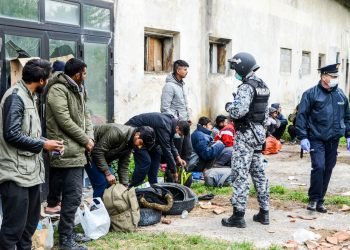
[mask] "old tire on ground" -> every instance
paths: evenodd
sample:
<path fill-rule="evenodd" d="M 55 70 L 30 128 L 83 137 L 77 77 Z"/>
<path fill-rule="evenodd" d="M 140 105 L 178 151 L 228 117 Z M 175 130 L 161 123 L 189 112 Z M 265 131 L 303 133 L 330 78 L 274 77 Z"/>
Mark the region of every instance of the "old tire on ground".
<path fill-rule="evenodd" d="M 159 223 L 161 220 L 161 218 L 162 212 L 160 211 L 148 208 L 140 208 L 140 220 L 138 224 L 138 226 L 147 226 Z"/>
<path fill-rule="evenodd" d="M 174 198 L 174 203 L 172 207 L 169 211 L 164 213 L 164 214 L 171 215 L 179 215 L 183 212 L 182 211 L 186 210 L 189 212 L 194 208 L 196 200 L 196 196 L 195 195 L 191 189 L 185 186 L 179 184 L 173 183 L 164 183 L 160 184 L 156 184 L 166 189 L 172 193 Z"/>

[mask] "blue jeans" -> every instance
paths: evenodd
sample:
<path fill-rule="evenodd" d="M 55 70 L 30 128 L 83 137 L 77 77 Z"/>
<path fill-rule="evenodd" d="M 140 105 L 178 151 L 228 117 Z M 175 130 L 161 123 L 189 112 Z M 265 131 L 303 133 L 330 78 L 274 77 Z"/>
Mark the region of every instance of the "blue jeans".
<path fill-rule="evenodd" d="M 141 149 L 135 149 L 134 154 L 135 168 L 130 186 L 136 186 L 142 184 L 146 177 L 147 176 L 148 176 L 148 180 L 150 184 L 152 184 L 157 183 L 157 179 L 158 171 L 160 165 L 161 153 L 157 147 L 154 147 L 151 151 L 147 151 L 147 150 L 143 148 Z"/>
<path fill-rule="evenodd" d="M 310 186 L 308 194 L 310 200 L 324 202 L 324 197 L 327 191 L 328 185 L 331 177 L 332 171 L 336 163 L 337 157 L 337 151 L 339 140 L 332 140 L 328 141 L 310 141 L 311 151 L 310 153 L 312 165 L 311 175 Z"/>
<path fill-rule="evenodd" d="M 98 169 L 94 161 L 91 161 L 91 163 L 86 165 L 85 168 L 85 170 L 90 180 L 91 184 L 93 188 L 93 196 L 94 198 L 98 197 L 102 198 L 105 190 L 107 188 L 110 186 L 106 179 L 104 172 Z M 110 167 L 110 172 L 113 173 L 112 169 Z"/>

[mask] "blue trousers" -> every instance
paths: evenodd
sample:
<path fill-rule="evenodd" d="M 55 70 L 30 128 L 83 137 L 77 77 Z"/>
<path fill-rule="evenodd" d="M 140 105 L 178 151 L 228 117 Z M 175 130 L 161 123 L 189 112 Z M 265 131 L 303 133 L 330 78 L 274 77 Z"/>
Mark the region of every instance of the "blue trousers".
<path fill-rule="evenodd" d="M 99 197 L 102 198 L 105 190 L 107 188 L 110 186 L 106 179 L 104 172 L 98 169 L 94 161 L 91 161 L 91 163 L 86 165 L 85 168 L 85 170 L 90 180 L 91 184 L 93 188 L 93 197 L 95 198 Z M 110 167 L 110 172 L 113 173 L 112 169 Z"/>
<path fill-rule="evenodd" d="M 311 175 L 310 182 L 310 186 L 308 194 L 310 200 L 323 202 L 326 193 L 333 169 L 336 163 L 337 157 L 337 150 L 339 142 L 339 139 L 335 140 L 323 141 L 310 141 L 310 153 L 312 165 Z"/>
<path fill-rule="evenodd" d="M 148 176 L 148 180 L 150 184 L 158 183 L 157 182 L 157 177 L 160 164 L 161 154 L 160 149 L 159 151 L 158 147 L 154 147 L 151 151 L 147 151 L 147 150 L 143 148 L 141 149 L 135 149 L 134 154 L 135 168 L 130 186 L 136 186 L 142 184 L 146 177 L 147 176 Z"/>

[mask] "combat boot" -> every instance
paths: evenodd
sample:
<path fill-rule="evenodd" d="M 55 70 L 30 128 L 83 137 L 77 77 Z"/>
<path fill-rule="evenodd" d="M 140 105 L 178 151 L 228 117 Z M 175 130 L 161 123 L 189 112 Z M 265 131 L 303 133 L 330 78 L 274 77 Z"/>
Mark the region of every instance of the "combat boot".
<path fill-rule="evenodd" d="M 269 212 L 268 210 L 264 210 L 261 208 L 260 207 L 259 213 L 253 216 L 253 220 L 256 222 L 259 222 L 264 225 L 269 225 Z"/>
<path fill-rule="evenodd" d="M 246 224 L 244 218 L 245 212 L 241 212 L 234 208 L 233 210 L 233 214 L 231 217 L 227 218 L 223 218 L 221 222 L 222 222 L 222 225 L 226 227 L 230 227 L 245 228 L 246 226 Z"/>
<path fill-rule="evenodd" d="M 59 243 L 59 249 L 62 250 L 87 250 L 89 249 L 84 246 L 80 245 L 74 240 L 72 236 L 60 236 Z"/>

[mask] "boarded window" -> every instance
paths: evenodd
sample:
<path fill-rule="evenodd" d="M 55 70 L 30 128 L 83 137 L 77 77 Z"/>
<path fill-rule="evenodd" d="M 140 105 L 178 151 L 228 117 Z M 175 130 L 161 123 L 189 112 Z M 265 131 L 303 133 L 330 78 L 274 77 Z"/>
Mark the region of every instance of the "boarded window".
<path fill-rule="evenodd" d="M 302 66 L 301 64 L 302 75 L 309 75 L 311 71 L 310 72 L 311 66 L 311 53 L 306 51 L 303 51 L 302 54 Z"/>
<path fill-rule="evenodd" d="M 173 52 L 174 48 L 173 39 L 172 37 L 165 37 L 157 36 L 145 35 L 144 44 L 145 59 L 144 64 L 144 70 L 152 72 L 171 72 L 172 70 Z"/>
<path fill-rule="evenodd" d="M 280 72 L 283 73 L 291 73 L 292 55 L 292 50 L 290 49 L 285 48 L 281 48 L 280 51 Z"/>
<path fill-rule="evenodd" d="M 325 54 L 319 53 L 318 58 L 318 68 L 320 68 L 324 66 L 325 66 Z"/>
<path fill-rule="evenodd" d="M 214 73 L 212 74 L 219 73 L 225 73 L 226 67 L 226 44 L 212 43 L 210 43 L 209 50 L 209 51 L 210 73 Z"/>

